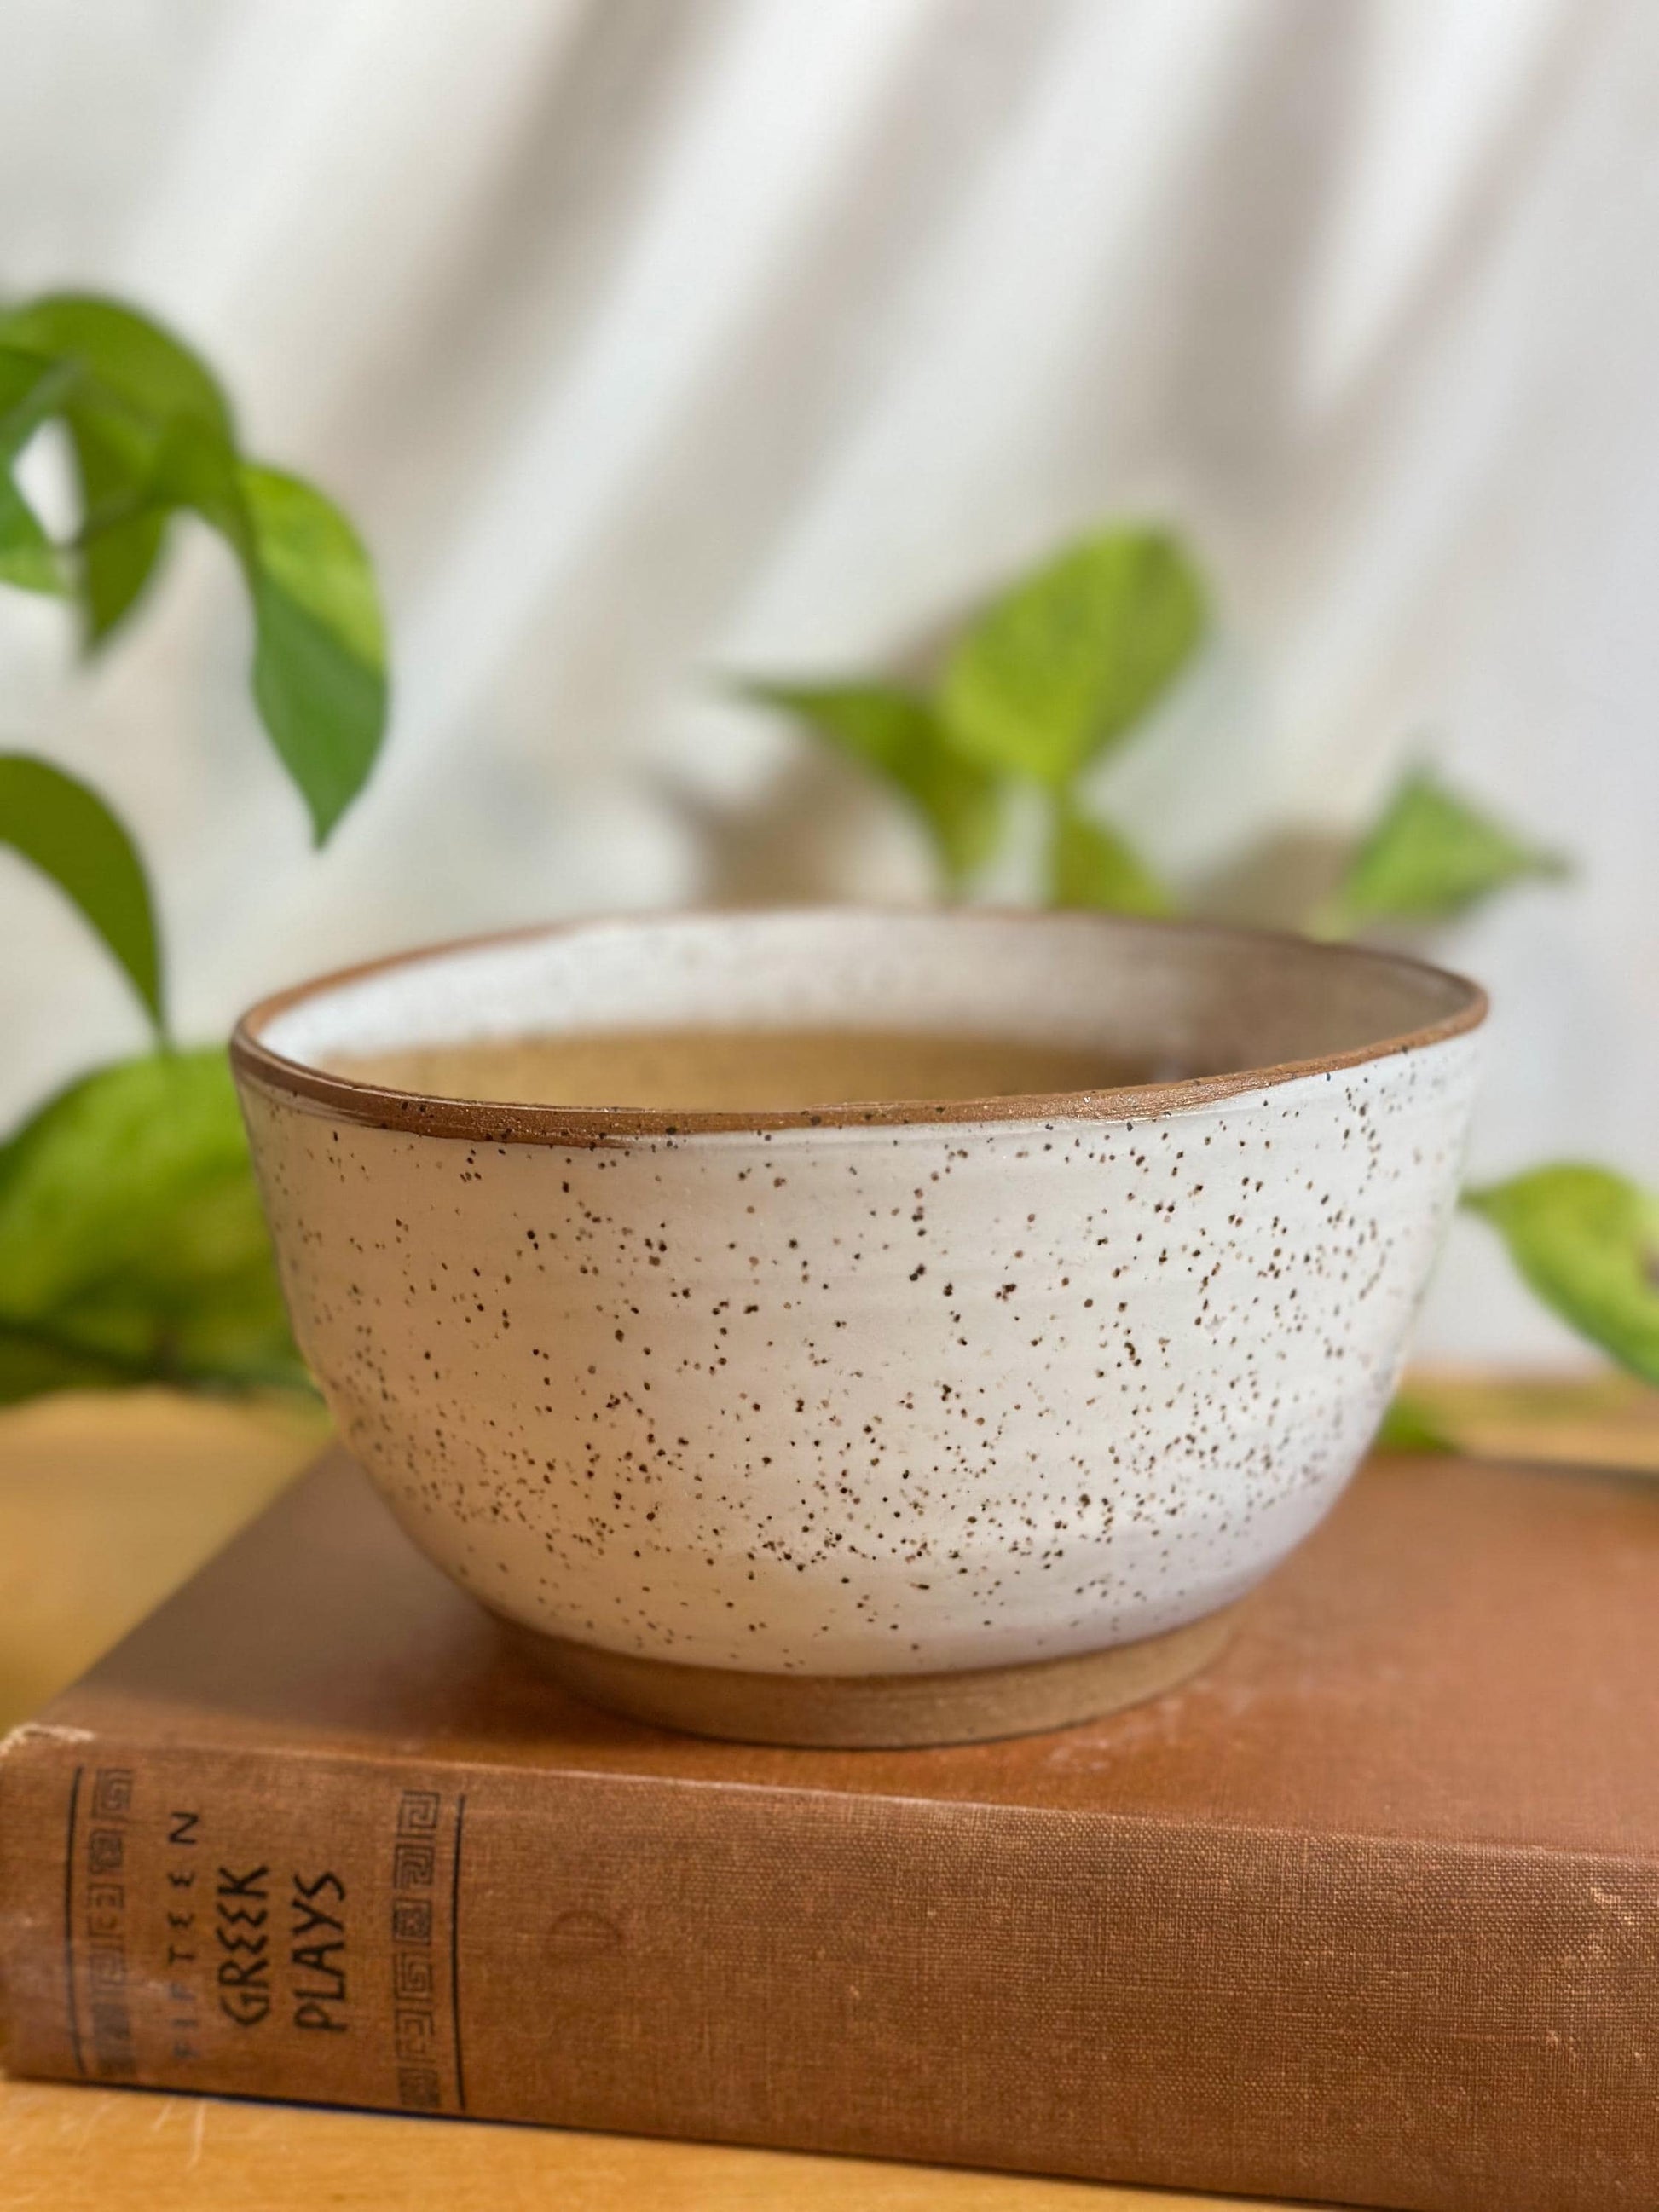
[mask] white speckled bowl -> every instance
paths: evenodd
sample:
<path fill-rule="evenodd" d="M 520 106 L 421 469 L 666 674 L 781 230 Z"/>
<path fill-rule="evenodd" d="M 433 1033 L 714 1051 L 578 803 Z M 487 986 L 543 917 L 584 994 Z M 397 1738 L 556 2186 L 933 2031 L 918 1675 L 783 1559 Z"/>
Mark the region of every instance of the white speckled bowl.
<path fill-rule="evenodd" d="M 1240 932 L 1084 915 L 828 910 L 599 921 L 415 954 L 269 1000 L 240 1025 L 233 1055 L 294 1326 L 344 1437 L 428 1555 L 601 1702 L 707 1732 L 800 1742 L 940 1741 L 1079 1719 L 1179 1679 L 1218 1644 L 1228 1608 L 1310 1532 L 1349 1478 L 1386 1403 L 1456 1185 L 1485 1001 L 1473 984 L 1401 957 Z M 329 1070 L 335 1056 L 515 1035 L 700 1025 L 934 1028 L 1103 1047 L 1178 1072 L 1146 1090 L 734 1116 L 479 1103 L 377 1089 Z"/>

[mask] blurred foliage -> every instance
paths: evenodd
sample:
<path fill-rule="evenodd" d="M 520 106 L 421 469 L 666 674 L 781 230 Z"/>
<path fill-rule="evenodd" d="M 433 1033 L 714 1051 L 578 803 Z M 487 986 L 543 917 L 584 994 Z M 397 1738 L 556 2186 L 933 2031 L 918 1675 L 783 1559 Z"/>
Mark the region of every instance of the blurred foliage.
<path fill-rule="evenodd" d="M 1064 550 L 997 598 L 969 624 L 948 656 L 939 692 L 939 714 L 957 750 L 997 775 L 1025 777 L 1062 793 L 1099 757 L 1122 743 L 1184 669 L 1200 642 L 1206 622 L 1205 596 L 1195 566 L 1173 534 L 1160 529 L 1127 527 L 1108 530 Z"/>
<path fill-rule="evenodd" d="M 739 688 L 755 702 L 783 708 L 871 770 L 916 809 L 930 835 L 944 887 L 960 893 L 993 854 L 1010 816 L 1005 794 L 1019 785 L 1037 788 L 1048 818 L 1047 888 L 1054 902 L 1146 914 L 1170 910 L 1157 878 L 1121 833 L 1081 805 L 1078 788 L 1085 774 L 1126 743 L 1180 678 L 1201 642 L 1206 617 L 1205 591 L 1195 564 L 1176 538 L 1164 529 L 1119 525 L 1074 543 L 991 601 L 955 640 L 932 692 L 922 696 L 880 683 L 748 682 Z"/>
<path fill-rule="evenodd" d="M 37 592 L 55 593 L 66 588 L 67 574 L 56 545 L 12 478 L 13 465 L 59 398 L 66 395 L 70 380 L 62 368 L 7 346 L 0 345 L 0 582 Z"/>
<path fill-rule="evenodd" d="M 1464 1205 L 1497 1229 L 1519 1272 L 1549 1308 L 1626 1369 L 1648 1382 L 1659 1384 L 1659 1199 L 1616 1173 L 1589 1164 L 1555 1164 L 1465 1194 Z"/>
<path fill-rule="evenodd" d="M 1456 1450 L 1457 1445 L 1432 1407 L 1411 1390 L 1397 1392 L 1385 1413 L 1373 1441 L 1375 1449 L 1415 1453 L 1441 1453 Z"/>
<path fill-rule="evenodd" d="M 1051 897 L 1056 906 L 1097 908 L 1152 916 L 1170 915 L 1174 909 L 1170 896 L 1121 833 L 1084 813 L 1067 793 L 1055 803 L 1050 817 L 1047 871 Z"/>
<path fill-rule="evenodd" d="M 187 1054 L 157 1053 L 107 1067 L 81 1079 L 48 1103 L 0 1150 L 0 1404 L 60 1388 L 117 1387 L 157 1381 L 196 1388 L 304 1387 L 304 1372 L 289 1335 L 226 1055 L 218 1048 Z"/>
<path fill-rule="evenodd" d="M 792 713 L 835 748 L 885 780 L 918 814 L 933 841 L 947 886 L 958 890 L 992 854 L 1000 823 L 999 781 L 988 769 L 954 751 L 931 703 L 894 686 L 876 684 L 817 686 L 755 684 L 745 687 L 746 696 Z"/>
<path fill-rule="evenodd" d="M 9 845 L 47 876 L 75 905 L 117 961 L 158 1032 L 165 1030 L 159 939 L 148 879 L 135 843 L 119 819 L 90 787 L 43 760 L 22 754 L 0 755 L 0 842 Z"/>
<path fill-rule="evenodd" d="M 902 796 L 929 833 L 945 889 L 961 895 L 993 856 L 1010 816 L 1001 794 L 1021 784 L 1041 791 L 1048 819 L 1043 884 L 1051 903 L 1137 914 L 1170 914 L 1176 902 L 1127 837 L 1079 795 L 1084 778 L 1135 735 L 1187 670 L 1204 641 L 1208 595 L 1194 557 L 1169 530 L 1125 524 L 1079 540 L 1015 582 L 972 618 L 946 651 L 938 682 L 927 693 L 875 679 L 825 683 L 750 679 L 740 696 L 788 713 Z M 1420 768 L 1407 775 L 1349 854 L 1335 891 L 1302 919 L 1312 933 L 1337 937 L 1376 923 L 1421 924 L 1454 918 L 1518 881 L 1564 875 L 1565 861 L 1519 838 Z"/>
<path fill-rule="evenodd" d="M 154 581 L 179 519 L 193 515 L 219 534 L 239 564 L 252 617 L 252 691 L 264 728 L 323 842 L 367 781 L 384 735 L 388 707 L 385 629 L 372 568 L 351 524 L 320 490 L 242 452 L 229 404 L 209 367 L 168 330 L 119 301 L 63 293 L 0 310 L 0 584 L 73 599 L 88 650 L 100 650 L 130 617 Z M 224 1054 L 159 1052 L 88 1075 L 38 1110 L 0 1151 L 0 1403 L 56 1389 L 161 1382 L 209 1390 L 307 1387 L 285 1316 Z M 167 1035 L 163 969 L 154 902 L 139 851 L 120 818 L 88 785 L 32 755 L 0 755 L 0 837 L 70 899 L 121 968 L 160 1038 Z M 60 543 L 30 505 L 15 472 L 37 434 L 56 425 L 67 440 L 79 501 L 78 523 Z"/>
<path fill-rule="evenodd" d="M 29 589 L 75 593 L 89 647 L 100 647 L 132 612 L 156 572 L 175 519 L 191 513 L 221 534 L 241 568 L 254 617 L 253 695 L 270 739 L 306 803 L 320 843 L 367 781 L 383 735 L 388 708 L 384 628 L 369 561 L 346 518 L 313 486 L 252 461 L 240 449 L 229 405 L 209 368 L 158 323 L 113 301 L 69 294 L 41 296 L 0 313 L 0 580 Z M 81 508 L 79 526 L 67 544 L 54 545 L 15 481 L 15 465 L 35 434 L 53 420 L 64 426 L 73 453 Z"/>
<path fill-rule="evenodd" d="M 1527 879 L 1562 878 L 1569 872 L 1564 858 L 1522 841 L 1442 784 L 1425 769 L 1409 773 L 1353 853 L 1334 898 L 1315 921 L 1321 934 L 1340 935 L 1378 921 L 1437 921 L 1461 916 L 1505 888 Z"/>

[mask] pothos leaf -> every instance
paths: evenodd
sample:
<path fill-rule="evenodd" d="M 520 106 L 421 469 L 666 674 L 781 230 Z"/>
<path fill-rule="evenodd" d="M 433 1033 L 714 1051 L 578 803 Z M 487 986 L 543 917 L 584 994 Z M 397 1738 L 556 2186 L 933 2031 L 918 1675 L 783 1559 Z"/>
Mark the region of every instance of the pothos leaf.
<path fill-rule="evenodd" d="M 1022 775 L 1055 787 L 1066 787 L 1090 761 L 1123 739 L 1180 673 L 1199 642 L 1205 623 L 1205 595 L 1197 573 L 1176 538 L 1162 529 L 1115 528 L 1073 545 L 1006 591 L 969 629 L 948 659 L 939 706 L 950 741 L 963 756 L 997 773 Z"/>
<path fill-rule="evenodd" d="M 1052 813 L 1048 854 L 1049 889 L 1052 903 L 1062 907 L 1088 908 L 1141 915 L 1163 915 L 1172 911 L 1172 903 L 1161 884 L 1120 834 L 1106 824 L 1081 813 L 1067 794 L 1057 799 Z"/>
<path fill-rule="evenodd" d="M 143 866 L 133 841 L 118 817 L 89 787 L 46 761 L 24 754 L 0 755 L 0 840 L 33 864 L 72 902 L 119 964 L 157 1030 L 165 1027 L 160 955 L 154 907 Z"/>
<path fill-rule="evenodd" d="M 0 313 L 0 345 L 52 363 L 70 363 L 81 374 L 83 387 L 95 385 L 100 406 L 120 413 L 137 437 L 154 441 L 160 426 L 181 418 L 200 421 L 234 442 L 234 430 L 228 403 L 213 373 L 195 352 L 157 320 L 112 299 L 91 294 L 47 294 Z"/>
<path fill-rule="evenodd" d="M 1407 775 L 1353 856 L 1324 919 L 1327 933 L 1338 934 L 1375 920 L 1431 921 L 1455 917 L 1511 884 L 1530 878 L 1559 878 L 1568 872 L 1564 859 L 1519 838 L 1455 793 L 1425 769 Z"/>
<path fill-rule="evenodd" d="M 63 403 L 73 386 L 76 372 L 71 365 L 46 360 L 12 346 L 0 343 L 0 462 L 11 463 L 42 422 Z"/>
<path fill-rule="evenodd" d="M 191 508 L 223 536 L 242 566 L 255 618 L 252 689 L 267 733 L 310 811 L 317 842 L 322 843 L 368 779 L 385 732 L 387 708 L 384 623 L 371 566 L 360 540 L 341 512 L 313 486 L 293 475 L 240 460 L 220 436 L 198 423 L 181 423 L 168 435 L 156 458 L 153 483 L 169 504 Z"/>
<path fill-rule="evenodd" d="M 824 739 L 895 787 L 919 813 L 934 843 L 947 884 L 958 888 L 988 857 L 995 839 L 1001 803 L 998 781 L 988 769 L 951 751 L 930 704 L 896 687 L 878 684 L 809 684 L 755 683 L 742 686 L 744 696 L 793 714 Z"/>
<path fill-rule="evenodd" d="M 1463 1203 L 1498 1229 L 1517 1269 L 1546 1304 L 1621 1365 L 1651 1383 L 1659 1384 L 1659 1200 L 1624 1177 L 1594 1165 L 1553 1163 L 1503 1183 L 1466 1193 Z"/>
<path fill-rule="evenodd" d="M 1457 1449 L 1455 1442 L 1429 1406 L 1408 1392 L 1398 1393 L 1388 1407 L 1373 1442 L 1375 1449 L 1418 1453 L 1445 1453 Z"/>
<path fill-rule="evenodd" d="M 77 583 L 91 644 L 107 637 L 135 605 L 157 565 L 165 541 L 165 514 L 155 503 L 152 482 L 159 453 L 175 426 L 188 422 L 234 448 L 234 428 L 228 401 L 206 363 L 164 325 L 114 301 L 89 295 L 60 294 L 40 297 L 0 315 L 0 344 L 34 358 L 69 380 L 58 404 L 70 432 L 81 483 L 83 520 L 77 552 Z"/>
<path fill-rule="evenodd" d="M 207 365 L 165 327 L 112 300 L 58 294 L 0 314 L 0 441 L 8 422 L 40 419 L 43 380 L 52 380 L 48 401 L 69 428 L 80 476 L 84 514 L 76 547 L 76 580 L 90 641 L 100 644 L 129 614 L 156 570 L 172 514 L 188 509 L 207 520 L 231 545 L 244 573 L 255 622 L 252 691 L 269 737 L 307 804 L 319 843 L 365 784 L 384 734 L 387 712 L 385 631 L 372 569 L 358 537 L 337 507 L 301 478 L 247 461 L 240 453 L 228 404 Z M 0 475 L 0 580 L 53 589 L 58 558 L 34 518 Z"/>
<path fill-rule="evenodd" d="M 56 594 L 64 590 L 65 577 L 56 547 L 11 474 L 11 465 L 67 390 L 70 378 L 61 365 L 49 363 L 13 348 L 0 346 L 0 582 L 37 592 Z"/>
<path fill-rule="evenodd" d="M 78 588 L 88 646 L 100 648 L 134 609 L 158 568 L 164 548 L 167 519 L 166 507 L 152 503 L 149 457 L 133 453 L 117 427 L 101 420 L 94 408 L 73 410 L 67 420 L 79 476 L 85 523 L 76 550 Z"/>
<path fill-rule="evenodd" d="M 322 842 L 368 780 L 384 735 L 388 704 L 384 623 L 371 566 L 361 542 L 343 514 L 310 484 L 276 470 L 244 465 L 239 482 L 250 525 L 247 568 L 258 626 L 252 685 L 267 731 L 310 808 L 317 842 Z"/>
<path fill-rule="evenodd" d="M 185 1054 L 161 1054 L 112 1066 L 82 1079 L 44 1106 L 0 1152 L 0 1403 L 67 1386 L 116 1387 L 153 1380 L 195 1388 L 305 1387 L 305 1372 L 290 1340 L 226 1057 L 217 1049 Z"/>
<path fill-rule="evenodd" d="M 14 480 L 0 471 L 0 582 L 41 594 L 57 595 L 64 592 L 64 581 L 62 563 L 51 538 Z"/>

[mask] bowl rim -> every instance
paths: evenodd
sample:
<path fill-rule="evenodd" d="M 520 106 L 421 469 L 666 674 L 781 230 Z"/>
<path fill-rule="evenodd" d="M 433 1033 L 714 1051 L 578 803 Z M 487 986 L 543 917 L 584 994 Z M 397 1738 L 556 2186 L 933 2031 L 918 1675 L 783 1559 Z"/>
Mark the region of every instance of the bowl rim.
<path fill-rule="evenodd" d="M 323 973 L 264 997 L 243 1012 L 231 1036 L 229 1060 L 238 1081 L 363 1127 L 474 1141 L 589 1147 L 635 1139 L 794 1130 L 1147 1119 L 1437 1045 L 1480 1027 L 1490 1009 L 1486 990 L 1459 972 L 1394 951 L 1221 922 L 1122 915 L 1100 910 L 979 906 L 954 908 L 848 903 L 836 905 L 628 910 L 579 916 L 425 944 Z M 277 1053 L 261 1034 L 275 1018 L 310 998 L 390 970 L 448 955 L 617 926 L 693 921 L 831 920 L 843 916 L 902 920 L 945 917 L 969 927 L 978 921 L 1051 923 L 1063 916 L 1110 931 L 1177 933 L 1288 946 L 1339 962 L 1363 961 L 1454 986 L 1462 1002 L 1435 1021 L 1338 1053 L 1115 1089 L 927 1101 L 847 1102 L 808 1108 L 738 1110 L 571 1107 L 554 1103 L 468 1099 L 371 1084 Z"/>

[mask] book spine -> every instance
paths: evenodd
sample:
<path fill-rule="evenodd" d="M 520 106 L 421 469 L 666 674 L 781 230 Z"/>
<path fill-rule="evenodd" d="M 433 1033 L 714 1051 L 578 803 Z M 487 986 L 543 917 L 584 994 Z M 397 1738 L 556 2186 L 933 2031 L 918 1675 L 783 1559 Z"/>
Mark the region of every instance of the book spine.
<path fill-rule="evenodd" d="M 1088 1814 L 410 1760 L 138 1747 L 23 1730 L 0 1768 L 0 1944 L 7 2063 L 25 2074 L 768 2144 L 1448 2212 L 1588 2212 L 1659 2203 L 1659 2003 L 1651 1972 L 1659 1870 L 1646 1863 L 1553 1853 L 1182 1827 Z"/>

